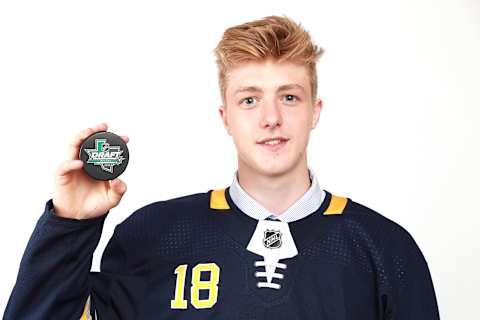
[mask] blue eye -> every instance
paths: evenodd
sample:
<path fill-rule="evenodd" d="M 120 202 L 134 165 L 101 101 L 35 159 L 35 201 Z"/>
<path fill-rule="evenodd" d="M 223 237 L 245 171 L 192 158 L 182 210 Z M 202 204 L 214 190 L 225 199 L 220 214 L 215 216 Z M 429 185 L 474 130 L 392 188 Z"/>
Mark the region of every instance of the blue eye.
<path fill-rule="evenodd" d="M 246 101 L 249 101 L 249 103 L 245 103 L 248 106 L 250 106 L 254 104 L 253 101 L 257 99 L 254 97 L 246 97 L 240 101 L 240 104 L 244 104 L 245 100 Z M 296 102 L 300 100 L 296 95 L 287 94 L 282 97 L 291 97 L 294 99 L 288 99 L 285 101 L 290 102 Z"/>
<path fill-rule="evenodd" d="M 294 100 L 288 100 L 286 101 L 290 101 L 294 102 L 299 100 L 297 96 L 289 94 L 288 94 L 283 97 L 294 97 Z"/>
<path fill-rule="evenodd" d="M 241 104 L 248 99 L 251 100 L 255 98 L 252 97 L 248 97 L 243 99 L 240 101 Z M 252 105 L 249 103 L 247 103 L 247 105 Z"/>

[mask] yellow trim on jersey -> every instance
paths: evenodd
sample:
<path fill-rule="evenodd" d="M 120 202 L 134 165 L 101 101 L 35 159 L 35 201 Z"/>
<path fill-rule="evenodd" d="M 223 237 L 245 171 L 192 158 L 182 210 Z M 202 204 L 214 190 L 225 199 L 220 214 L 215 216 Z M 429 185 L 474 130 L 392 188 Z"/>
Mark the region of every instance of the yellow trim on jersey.
<path fill-rule="evenodd" d="M 230 208 L 226 199 L 225 194 L 225 188 L 223 189 L 213 190 L 211 193 L 210 204 L 210 208 L 215 209 L 221 209 L 225 210 L 226 209 L 230 209 Z"/>
<path fill-rule="evenodd" d="M 336 215 L 343 214 L 343 212 L 346 206 L 348 199 L 344 197 L 337 196 L 332 194 L 329 206 L 323 214 L 326 215 Z"/>
<path fill-rule="evenodd" d="M 89 313 L 90 305 L 90 297 L 89 295 L 85 304 L 84 310 L 80 319 L 81 320 L 91 320 L 90 311 Z"/>

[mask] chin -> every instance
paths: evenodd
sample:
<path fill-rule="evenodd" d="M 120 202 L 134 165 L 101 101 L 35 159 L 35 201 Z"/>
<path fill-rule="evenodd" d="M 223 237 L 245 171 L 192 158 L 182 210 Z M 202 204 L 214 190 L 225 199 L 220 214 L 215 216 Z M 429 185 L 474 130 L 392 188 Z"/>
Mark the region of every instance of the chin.
<path fill-rule="evenodd" d="M 268 176 L 278 176 L 282 175 L 286 173 L 291 169 L 292 165 L 293 164 L 285 163 L 273 163 L 270 165 L 266 165 L 264 162 L 257 167 L 259 172 L 263 175 Z"/>
<path fill-rule="evenodd" d="M 275 158 L 259 156 L 257 157 L 252 157 L 252 154 L 242 153 L 243 156 L 240 157 L 241 166 L 253 173 L 264 176 L 280 176 L 287 173 L 293 169 L 299 163 L 299 159 L 292 157 L 287 154 L 284 154 L 280 156 Z"/>

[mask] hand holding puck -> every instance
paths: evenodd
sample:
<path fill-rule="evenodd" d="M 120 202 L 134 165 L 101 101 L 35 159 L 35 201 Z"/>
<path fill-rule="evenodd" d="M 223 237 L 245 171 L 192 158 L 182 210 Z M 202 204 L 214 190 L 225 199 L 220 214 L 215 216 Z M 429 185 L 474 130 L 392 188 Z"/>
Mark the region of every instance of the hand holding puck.
<path fill-rule="evenodd" d="M 55 173 L 54 186 L 52 199 L 53 205 L 53 214 L 63 218 L 80 219 L 92 219 L 103 215 L 118 205 L 127 190 L 127 184 L 118 177 L 125 169 L 128 162 L 128 150 L 125 145 L 130 140 L 126 135 L 118 136 L 108 132 L 108 123 L 101 123 L 76 133 L 70 141 L 67 158 L 58 167 Z"/>

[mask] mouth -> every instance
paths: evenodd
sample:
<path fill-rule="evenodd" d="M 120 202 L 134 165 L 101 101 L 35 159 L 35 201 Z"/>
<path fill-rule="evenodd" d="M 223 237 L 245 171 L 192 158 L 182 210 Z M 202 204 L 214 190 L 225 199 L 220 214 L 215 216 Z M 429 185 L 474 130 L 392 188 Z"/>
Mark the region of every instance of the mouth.
<path fill-rule="evenodd" d="M 281 150 L 286 145 L 289 140 L 288 138 L 277 136 L 279 137 L 274 137 L 263 139 L 257 142 L 258 146 L 259 145 L 266 150 L 271 152 L 275 152 Z"/>

